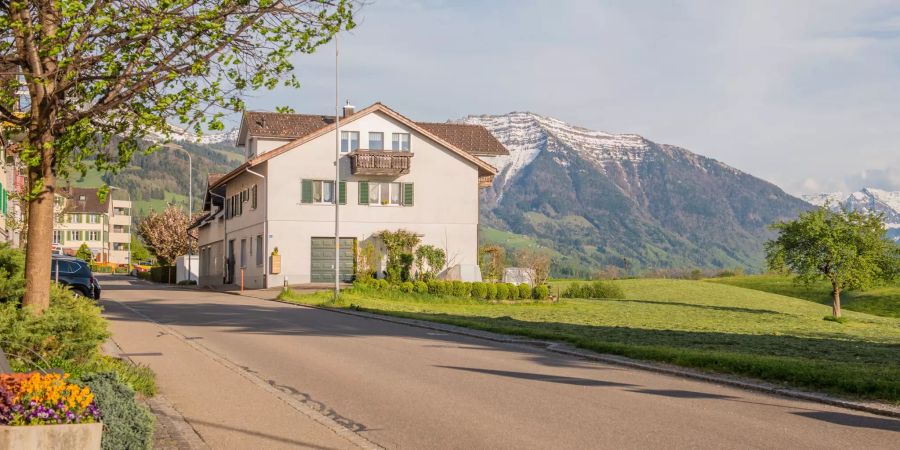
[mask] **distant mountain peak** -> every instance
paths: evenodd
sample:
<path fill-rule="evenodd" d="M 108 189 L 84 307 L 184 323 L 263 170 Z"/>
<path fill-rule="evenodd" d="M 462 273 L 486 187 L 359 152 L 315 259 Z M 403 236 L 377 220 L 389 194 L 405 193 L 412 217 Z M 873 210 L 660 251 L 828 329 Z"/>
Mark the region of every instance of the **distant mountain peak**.
<path fill-rule="evenodd" d="M 883 214 L 885 222 L 889 235 L 900 241 L 900 191 L 890 191 L 867 187 L 848 195 L 840 192 L 802 195 L 803 200 L 817 206 L 825 206 L 826 202 L 833 209 L 846 208 L 863 212 Z"/>
<path fill-rule="evenodd" d="M 158 133 L 147 136 L 147 140 L 158 142 L 169 140 L 173 142 L 186 142 L 205 145 L 218 144 L 226 144 L 233 145 L 237 139 L 239 128 L 233 128 L 226 132 L 205 133 L 201 135 L 196 134 L 185 129 L 170 124 L 170 132 L 168 136 Z"/>
<path fill-rule="evenodd" d="M 715 160 L 674 145 L 658 144 L 638 134 L 597 131 L 569 124 L 564 121 L 531 112 L 512 112 L 504 115 L 471 115 L 455 122 L 482 125 L 510 150 L 511 154 L 487 160 L 499 170 L 493 185 L 482 193 L 483 223 L 487 226 L 532 237 L 565 255 L 574 264 L 617 265 L 637 263 L 646 267 L 696 266 L 705 267 L 762 266 L 762 243 L 770 233 L 767 227 L 772 222 L 792 217 L 809 205 L 786 194 L 778 187 Z"/>

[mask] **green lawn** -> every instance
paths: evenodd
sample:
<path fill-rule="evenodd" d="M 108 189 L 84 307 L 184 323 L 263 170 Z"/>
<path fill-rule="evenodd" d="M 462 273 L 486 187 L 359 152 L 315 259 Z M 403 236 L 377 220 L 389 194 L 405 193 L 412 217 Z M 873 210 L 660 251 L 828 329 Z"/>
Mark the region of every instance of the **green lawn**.
<path fill-rule="evenodd" d="M 336 304 L 331 301 L 330 294 L 297 295 L 287 296 L 294 302 L 340 307 L 356 307 L 373 312 L 433 321 L 511 334 L 566 341 L 584 348 L 642 359 L 661 361 L 704 370 L 741 375 L 802 388 L 900 403 L 900 320 L 847 311 L 848 324 L 841 324 L 822 320 L 830 311 L 829 307 L 803 300 L 749 289 L 701 281 L 640 279 L 614 281 L 627 293 L 625 300 L 563 300 L 557 303 L 494 304 L 468 299 L 438 298 L 389 291 L 355 290 L 345 292 Z"/>
<path fill-rule="evenodd" d="M 730 285 L 804 299 L 827 305 L 832 305 L 831 286 L 823 280 L 810 286 L 795 283 L 792 277 L 773 275 L 756 275 L 711 279 L 705 281 Z M 890 285 L 862 291 L 852 291 L 842 293 L 842 309 L 860 312 L 887 317 L 900 318 L 900 282 Z"/>

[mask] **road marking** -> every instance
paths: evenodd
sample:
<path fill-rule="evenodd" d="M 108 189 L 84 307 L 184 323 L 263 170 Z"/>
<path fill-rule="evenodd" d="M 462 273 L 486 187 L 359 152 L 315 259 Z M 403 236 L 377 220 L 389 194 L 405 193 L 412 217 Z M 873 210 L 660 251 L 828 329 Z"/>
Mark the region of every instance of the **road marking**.
<path fill-rule="evenodd" d="M 106 299 L 117 304 L 163 329 L 166 333 L 180 340 L 187 345 L 239 375 L 286 403 L 287 405 L 337 434 L 356 446 L 363 449 L 379 450 L 384 448 L 346 427 L 332 417 L 325 415 L 291 395 L 290 391 L 281 390 L 278 386 L 256 375 L 254 371 L 236 364 L 224 357 L 193 340 L 186 337 L 170 327 L 154 320 L 145 314 L 117 300 Z"/>

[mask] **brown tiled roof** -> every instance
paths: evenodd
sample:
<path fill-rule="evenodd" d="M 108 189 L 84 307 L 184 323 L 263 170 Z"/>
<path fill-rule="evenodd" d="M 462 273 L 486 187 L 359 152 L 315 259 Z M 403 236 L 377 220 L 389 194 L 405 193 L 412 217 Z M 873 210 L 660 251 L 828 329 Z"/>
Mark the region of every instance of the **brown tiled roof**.
<path fill-rule="evenodd" d="M 244 118 L 247 123 L 247 134 L 254 136 L 277 137 L 295 139 L 303 137 L 334 123 L 332 116 L 249 111 L 245 113 Z M 483 156 L 509 155 L 508 150 L 492 135 L 483 126 L 463 124 L 415 122 L 416 124 L 451 144 L 473 155 Z"/>
<path fill-rule="evenodd" d="M 66 212 L 82 213 L 91 213 L 104 214 L 109 212 L 108 206 L 109 194 L 104 202 L 101 203 L 97 195 L 98 188 L 85 188 L 71 187 L 60 189 L 60 194 L 67 198 L 65 209 Z"/>
<path fill-rule="evenodd" d="M 207 186 L 212 185 L 222 177 L 225 175 L 221 173 L 209 173 L 207 179 Z"/>
<path fill-rule="evenodd" d="M 485 156 L 508 155 L 509 151 L 491 134 L 483 126 L 477 125 L 445 123 L 435 123 L 417 122 L 417 125 L 436 135 L 449 143 L 474 155 L 479 156 Z"/>
<path fill-rule="evenodd" d="M 312 133 L 335 122 L 333 116 L 301 114 L 293 114 L 270 112 L 246 111 L 243 116 L 246 122 L 248 134 L 254 136 L 277 137 L 295 139 Z"/>
<path fill-rule="evenodd" d="M 477 157 L 478 154 L 487 155 L 476 150 L 464 149 L 398 113 L 380 102 L 376 102 L 368 107 L 341 121 L 341 124 L 350 123 L 373 112 L 377 111 L 401 123 L 454 152 L 478 167 L 480 176 L 491 176 L 496 174 L 496 168 L 487 162 Z M 334 130 L 335 124 L 331 120 L 328 124 L 298 137 L 281 146 L 249 159 L 211 184 L 208 188 L 217 188 L 234 178 L 248 168 L 253 167 L 280 155 L 296 147 Z M 264 113 L 268 117 L 276 115 L 302 117 L 319 117 L 323 124 L 331 118 L 327 116 L 308 116 L 292 114 Z M 241 135 L 238 139 L 240 146 L 246 127 L 242 125 Z M 244 120 L 248 125 L 247 114 L 259 114 L 251 112 L 245 112 Z M 445 133 L 452 134 L 449 128 L 444 129 Z M 484 148 L 494 148 L 493 152 L 498 150 L 491 145 Z M 504 152 L 494 154 L 508 154 L 504 147 Z M 287 118 L 283 120 L 289 121 L 294 119 Z M 461 139 L 454 134 L 455 139 Z M 266 122 L 267 126 L 271 122 Z"/>

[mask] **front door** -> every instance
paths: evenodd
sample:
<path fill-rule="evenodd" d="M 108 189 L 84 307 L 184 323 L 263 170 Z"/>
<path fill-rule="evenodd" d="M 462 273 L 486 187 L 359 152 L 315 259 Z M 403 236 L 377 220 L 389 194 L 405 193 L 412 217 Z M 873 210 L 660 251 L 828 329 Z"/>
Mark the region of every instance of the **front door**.
<path fill-rule="evenodd" d="M 225 271 L 225 284 L 229 284 L 233 283 L 234 277 L 235 260 L 234 251 L 234 240 L 229 240 L 227 244 Z"/>
<path fill-rule="evenodd" d="M 313 237 L 311 241 L 311 282 L 318 283 L 322 283 L 333 282 L 335 277 L 334 267 L 335 263 L 335 251 L 334 238 L 321 238 Z M 352 281 L 354 261 L 355 257 L 354 252 L 354 246 L 355 238 L 341 238 L 340 261 L 340 275 L 341 281 L 347 282 Z"/>

